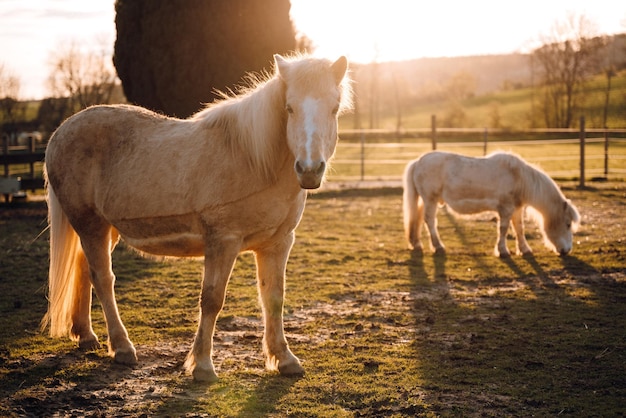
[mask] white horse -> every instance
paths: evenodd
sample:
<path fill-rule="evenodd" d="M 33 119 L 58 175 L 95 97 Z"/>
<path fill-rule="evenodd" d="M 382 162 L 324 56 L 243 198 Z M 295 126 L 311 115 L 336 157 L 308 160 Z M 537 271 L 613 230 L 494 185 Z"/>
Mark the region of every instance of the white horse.
<path fill-rule="evenodd" d="M 215 381 L 217 377 L 212 360 L 212 342 L 217 317 L 223 306 L 226 287 L 236 258 L 241 251 L 253 251 L 256 257 L 258 285 L 265 323 L 263 343 L 267 367 L 288 376 L 304 373 L 298 358 L 291 353 L 284 335 L 283 320 L 284 286 L 286 264 L 305 205 L 307 189 L 319 188 L 338 139 L 337 115 L 351 105 L 346 57 L 331 61 L 306 57 L 284 58 L 276 54 L 274 75 L 250 78 L 253 85 L 239 96 L 226 97 L 186 120 L 169 118 L 135 106 L 93 106 L 71 117 L 60 126 L 50 140 L 45 157 L 50 230 L 49 308 L 41 327 L 49 325 L 51 336 L 70 335 L 84 349 L 100 347 L 91 325 L 92 285 L 103 309 L 107 327 L 110 353 L 118 363 L 136 364 L 136 351 L 122 322 L 115 299 L 111 254 L 120 237 L 129 245 L 145 253 L 167 256 L 205 257 L 198 329 L 185 366 L 197 381 Z"/>
<path fill-rule="evenodd" d="M 511 153 L 497 152 L 486 157 L 474 158 L 453 153 L 432 151 L 407 164 L 403 177 L 404 187 L 403 200 L 404 228 L 409 247 L 418 251 L 423 249 L 420 237 L 424 219 L 430 234 L 432 247 L 437 252 L 446 252 L 438 233 L 436 215 L 439 203 L 444 203 L 460 214 L 470 214 L 493 210 L 499 215 L 498 238 L 494 254 L 504 257 L 510 256 L 506 243 L 506 233 L 511 222 L 517 238 L 517 253 L 527 254 L 532 252 L 524 236 L 523 216 L 525 207 L 530 206 L 537 210 L 541 216 L 539 220 L 546 246 L 561 255 L 567 255 L 573 248 L 573 234 L 576 230 L 580 219 L 578 211 L 570 201 L 566 199 L 556 184 L 547 174 Z"/>

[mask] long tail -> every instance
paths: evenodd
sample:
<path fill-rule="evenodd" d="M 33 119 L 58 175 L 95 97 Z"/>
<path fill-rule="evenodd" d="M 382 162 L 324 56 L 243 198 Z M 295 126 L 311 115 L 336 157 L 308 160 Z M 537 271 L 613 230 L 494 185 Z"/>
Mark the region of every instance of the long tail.
<path fill-rule="evenodd" d="M 416 161 L 413 161 L 406 166 L 403 177 L 403 214 L 405 235 L 411 250 L 419 244 L 420 240 L 421 227 L 422 227 L 424 218 L 423 203 L 416 189 L 413 179 L 413 172 Z"/>
<path fill-rule="evenodd" d="M 42 332 L 49 324 L 50 328 L 49 334 L 53 337 L 60 337 L 68 335 L 71 331 L 72 323 L 72 308 L 74 304 L 75 291 L 77 290 L 78 278 L 81 273 L 80 264 L 82 249 L 79 238 L 62 209 L 52 187 L 48 183 L 47 188 L 48 212 L 50 231 L 50 258 L 49 269 L 48 310 L 41 322 Z"/>

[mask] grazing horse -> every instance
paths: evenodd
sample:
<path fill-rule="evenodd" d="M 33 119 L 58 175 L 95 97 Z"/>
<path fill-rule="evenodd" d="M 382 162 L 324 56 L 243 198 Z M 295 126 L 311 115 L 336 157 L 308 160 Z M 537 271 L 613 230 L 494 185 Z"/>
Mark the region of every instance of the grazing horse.
<path fill-rule="evenodd" d="M 338 114 L 350 107 L 350 84 L 345 56 L 334 62 L 304 56 L 284 57 L 276 55 L 272 75 L 250 76 L 249 87 L 236 96 L 228 95 L 186 120 L 163 116 L 136 106 L 93 106 L 69 118 L 53 134 L 45 155 L 50 231 L 49 308 L 41 323 L 44 330 L 49 324 L 51 337 L 68 335 L 84 349 L 99 348 L 98 338 L 92 328 L 90 311 L 92 286 L 102 306 L 107 326 L 109 352 L 117 363 L 136 364 L 136 351 L 119 315 L 115 297 L 111 253 L 120 238 L 140 252 L 162 256 L 204 257 L 204 271 L 199 304 L 200 312 L 197 332 L 184 366 L 198 382 L 218 380 L 211 357 L 217 316 L 223 307 L 226 287 L 237 255 L 244 251 L 255 252 L 258 287 L 264 320 L 263 346 L 267 369 L 277 369 L 282 375 L 298 375 L 304 373 L 299 360 L 290 350 L 284 335 L 283 310 L 286 263 L 294 241 L 294 231 L 303 214 L 307 190 L 320 187 L 338 139 Z"/>
<path fill-rule="evenodd" d="M 405 234 L 411 249 L 422 251 L 421 232 L 424 219 L 429 230 L 432 246 L 436 252 L 444 253 L 445 249 L 438 234 L 436 215 L 439 204 L 446 204 L 457 213 L 470 214 L 494 210 L 499 216 L 498 237 L 494 254 L 504 257 L 510 256 L 506 243 L 506 235 L 510 222 L 515 230 L 517 241 L 517 253 L 527 254 L 532 252 L 524 236 L 523 214 L 525 206 L 531 206 L 541 215 L 539 219 L 546 246 L 561 255 L 567 255 L 572 249 L 573 234 L 576 230 L 580 219 L 577 209 L 562 193 L 553 180 L 544 172 L 530 165 L 512 153 L 497 152 L 486 157 L 474 158 L 453 153 L 432 151 L 407 164 L 403 177 L 403 209 Z"/>

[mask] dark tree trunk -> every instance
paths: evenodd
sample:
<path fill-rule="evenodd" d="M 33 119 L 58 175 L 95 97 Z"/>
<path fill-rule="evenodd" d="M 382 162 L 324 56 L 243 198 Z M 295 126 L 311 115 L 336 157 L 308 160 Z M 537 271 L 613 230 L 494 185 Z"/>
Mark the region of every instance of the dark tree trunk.
<path fill-rule="evenodd" d="M 246 73 L 269 69 L 274 53 L 287 53 L 296 49 L 296 36 L 289 14 L 290 0 L 117 0 L 115 4 L 117 35 L 113 60 L 128 101 L 176 117 L 187 117 L 217 97 L 214 91 L 234 89 Z"/>

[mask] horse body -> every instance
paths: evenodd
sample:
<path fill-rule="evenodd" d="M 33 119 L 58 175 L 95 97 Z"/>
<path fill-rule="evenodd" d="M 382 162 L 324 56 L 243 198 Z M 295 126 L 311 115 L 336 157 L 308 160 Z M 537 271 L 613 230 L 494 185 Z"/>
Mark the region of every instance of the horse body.
<path fill-rule="evenodd" d="M 143 109 L 127 106 L 103 106 L 88 109 L 59 128 L 46 154 L 48 181 L 63 204 L 63 208 L 72 222 L 74 211 L 91 220 L 102 215 L 118 231 L 127 243 L 140 250 L 151 254 L 182 256 L 203 256 L 205 236 L 210 230 L 219 235 L 221 230 L 243 235 L 244 242 L 266 229 L 270 233 L 287 220 L 289 214 L 301 214 L 305 192 L 292 174 L 293 156 L 282 149 L 282 163 L 276 172 L 279 183 L 258 176 L 242 154 L 230 156 L 227 142 L 207 139 L 220 137 L 219 129 L 212 128 L 198 129 L 198 125 L 147 113 Z M 298 220 L 290 218 L 287 227 L 293 229 Z M 94 205 L 94 213 L 84 214 L 85 208 Z M 93 125 L 102 127 L 100 136 L 94 132 Z M 291 204 L 275 205 L 278 198 Z M 243 248 L 252 249 L 254 242 L 249 242 Z M 63 167 L 63 171 L 56 171 L 49 167 Z M 263 199 L 258 198 L 257 191 L 263 191 Z M 81 161 L 80 165 L 67 163 L 71 161 Z M 210 140 L 211 148 L 202 145 Z M 136 132 L 142 132 L 142 137 L 137 137 Z"/>
<path fill-rule="evenodd" d="M 90 309 L 92 285 L 104 310 L 109 336 L 109 349 L 117 362 L 133 364 L 137 361 L 135 349 L 119 316 L 113 289 L 114 277 L 111 267 L 111 253 L 120 237 L 128 244 L 145 253 L 169 256 L 203 256 L 205 261 L 198 331 L 185 365 L 197 380 L 212 381 L 217 378 L 212 362 L 212 340 L 217 316 L 223 305 L 226 285 L 237 255 L 243 251 L 255 251 L 258 281 L 265 321 L 264 347 L 268 368 L 277 368 L 284 374 L 303 373 L 299 361 L 290 351 L 283 333 L 282 314 L 286 263 L 294 240 L 294 231 L 303 213 L 307 188 L 319 187 L 337 140 L 337 112 L 346 106 L 346 60 L 342 57 L 334 63 L 309 58 L 288 60 L 276 55 L 276 75 L 266 80 L 256 80 L 256 85 L 240 96 L 227 98 L 186 120 L 168 118 L 135 106 L 97 106 L 78 113 L 62 124 L 51 139 L 46 152 L 46 171 L 50 212 L 51 244 L 49 308 L 41 326 L 50 325 L 51 336 L 69 335 L 83 347 L 96 347 L 100 344 L 91 326 Z"/>
<path fill-rule="evenodd" d="M 433 151 L 407 164 L 404 175 L 404 216 L 405 230 L 410 248 L 423 249 L 420 238 L 423 221 L 427 224 L 433 248 L 439 252 L 445 251 L 437 230 L 436 213 L 439 204 L 444 203 L 456 212 L 463 214 L 470 214 L 494 210 L 499 216 L 498 237 L 495 254 L 505 257 L 510 255 L 506 242 L 506 233 L 511 222 L 516 234 L 518 254 L 532 252 L 524 236 L 523 221 L 524 208 L 532 205 L 543 217 L 542 226 L 547 245 L 560 254 L 570 253 L 572 246 L 572 234 L 579 220 L 577 209 L 563 196 L 558 187 L 545 173 L 529 165 L 520 158 L 510 153 L 497 153 L 481 158 L 468 157 L 453 153 Z"/>

